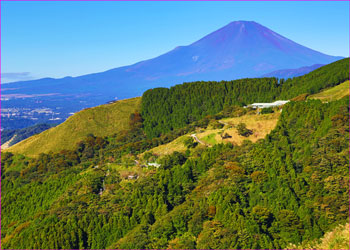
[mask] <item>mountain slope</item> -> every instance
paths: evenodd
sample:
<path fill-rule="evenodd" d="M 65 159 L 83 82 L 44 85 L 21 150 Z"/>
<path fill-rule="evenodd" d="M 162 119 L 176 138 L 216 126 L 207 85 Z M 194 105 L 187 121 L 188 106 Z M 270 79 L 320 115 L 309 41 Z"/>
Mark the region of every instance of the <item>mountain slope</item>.
<path fill-rule="evenodd" d="M 13 83 L 10 87 L 20 90 L 7 90 L 8 93 L 23 91 L 27 93 L 81 93 L 95 91 L 99 93 L 108 93 L 113 90 L 114 96 L 127 95 L 122 97 L 131 97 L 136 94 L 141 94 L 144 90 L 157 86 L 168 86 L 190 80 L 230 80 L 245 77 L 255 77 L 275 70 L 298 67 L 320 63 L 327 64 L 341 58 L 323 54 L 305 47 L 294 42 L 255 22 L 238 21 L 231 23 L 195 42 L 187 46 L 180 46 L 169 52 L 160 56 L 131 65 L 110 70 L 104 72 L 75 77 L 67 77 L 60 79 L 52 79 L 48 78 L 37 80 Z M 109 89 L 102 89 L 108 85 Z"/>
<path fill-rule="evenodd" d="M 272 102 L 278 100 L 287 100 L 304 93 L 313 94 L 317 93 L 323 89 L 335 86 L 349 79 L 349 59 L 347 58 L 324 66 L 305 75 L 284 81 L 284 78 L 279 81 L 275 78 L 253 78 L 234 80 L 235 81 L 205 82 L 201 81 L 182 84 L 169 88 L 157 88 L 144 92 L 142 99 L 142 116 L 144 120 L 144 129 L 147 135 L 151 137 L 168 132 L 175 128 L 179 128 L 195 120 L 201 119 L 207 115 L 213 115 L 221 111 L 225 106 L 234 105 L 247 105 L 256 102 Z"/>
<path fill-rule="evenodd" d="M 141 98 L 131 98 L 133 99 L 122 100 L 111 104 L 107 104 L 96 107 L 83 110 L 67 119 L 65 122 L 55 127 L 33 136 L 7 149 L 7 151 L 24 154 L 30 156 L 36 156 L 40 153 L 57 152 L 64 149 L 71 149 L 75 148 L 77 143 L 85 138 L 89 134 L 93 134 L 100 137 L 110 135 L 129 128 L 129 115 L 139 109 Z"/>
<path fill-rule="evenodd" d="M 204 80 L 229 80 L 246 77 L 256 77 L 275 70 L 294 68 L 316 64 L 327 64 L 340 59 L 340 57 L 329 56 L 305 47 L 290 40 L 255 22 L 239 21 L 233 22 L 187 46 L 180 46 L 163 55 L 128 66 L 112 69 L 104 72 L 74 77 L 67 77 L 60 79 L 45 78 L 37 80 L 12 83 L 9 88 L 2 90 L 2 96 L 11 100 L 3 103 L 4 107 L 8 105 L 14 106 L 19 105 L 19 100 L 13 99 L 15 94 L 36 95 L 21 101 L 21 106 L 27 106 L 26 101 L 32 98 L 47 100 L 44 102 L 55 107 L 60 106 L 56 103 L 70 107 L 74 105 L 80 105 L 81 98 L 91 106 L 101 104 L 117 97 L 121 99 L 139 96 L 147 89 L 161 86 L 166 87 L 187 81 Z M 47 99 L 56 100 L 50 104 Z M 71 98 L 69 102 L 65 101 L 67 98 Z"/>
<path fill-rule="evenodd" d="M 197 121 L 208 115 L 214 115 L 224 109 L 226 105 L 238 105 L 243 102 L 247 104 L 255 102 L 269 102 L 278 99 L 288 99 L 304 93 L 317 93 L 323 89 L 337 85 L 349 79 L 349 59 L 344 59 L 334 63 L 324 66 L 304 76 L 278 84 L 276 79 L 270 78 L 245 79 L 228 82 L 196 82 L 179 85 L 169 89 L 161 88 L 146 91 L 142 98 L 137 98 L 129 99 L 84 110 L 74 115 L 61 125 L 29 138 L 8 149 L 9 151 L 32 156 L 51 151 L 58 152 L 63 149 L 71 149 L 89 133 L 99 136 L 106 136 L 128 128 L 130 114 L 138 110 L 142 113 L 144 130 L 149 137 L 167 133 L 183 127 L 193 121 Z"/>

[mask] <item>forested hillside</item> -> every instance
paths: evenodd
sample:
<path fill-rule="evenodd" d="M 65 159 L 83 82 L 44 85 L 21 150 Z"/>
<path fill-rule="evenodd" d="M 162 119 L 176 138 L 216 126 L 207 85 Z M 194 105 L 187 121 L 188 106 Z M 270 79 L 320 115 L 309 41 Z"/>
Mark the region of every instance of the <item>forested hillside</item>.
<path fill-rule="evenodd" d="M 169 88 L 162 88 L 150 89 L 143 94 L 142 101 L 142 116 L 144 120 L 144 129 L 149 138 L 153 138 L 177 128 L 180 128 L 207 115 L 212 115 L 219 112 L 228 106 L 235 105 L 245 105 L 257 102 L 271 102 L 280 99 L 290 99 L 301 94 L 313 94 L 318 92 L 323 89 L 335 86 L 349 79 L 349 58 L 347 58 L 322 67 L 303 76 L 285 80 L 284 79 L 270 78 L 240 79 L 241 80 L 214 82 L 197 82 L 187 83 Z"/>
<path fill-rule="evenodd" d="M 275 78 L 245 79 L 228 82 L 196 82 L 179 85 L 169 89 L 155 89 L 147 91 L 142 98 L 142 107 L 139 113 L 141 98 L 135 98 L 97 107 L 80 112 L 64 123 L 15 145 L 13 152 L 1 152 L 1 244 L 3 249 L 109 249 L 113 248 L 132 249 L 280 249 L 295 245 L 306 244 L 320 238 L 327 232 L 348 221 L 349 201 L 349 96 L 336 100 L 344 95 L 343 86 L 339 84 L 349 79 L 349 59 L 344 59 L 316 70 L 304 76 L 283 81 Z M 276 118 L 266 137 L 255 142 L 244 140 L 238 145 L 228 144 L 198 145 L 190 135 L 196 131 L 206 131 L 227 125 L 218 122 L 257 114 L 253 109 L 239 107 L 248 103 L 294 98 L 277 113 L 271 115 Z M 161 156 L 152 153 L 150 149 L 172 142 L 186 134 L 183 144 L 184 151 Z M 321 95 L 332 96 L 328 101 L 305 99 L 309 95 L 325 90 Z M 246 128 L 242 124 L 229 128 L 244 136 L 239 130 Z M 17 152 L 26 152 L 25 156 Z"/>
<path fill-rule="evenodd" d="M 74 150 L 65 150 L 57 154 L 41 154 L 36 160 L 5 152 L 1 157 L 2 183 L 2 217 L 1 224 L 2 248 L 70 249 L 81 248 L 101 249 L 106 248 L 259 248 L 279 249 L 294 244 L 319 238 L 326 232 L 347 221 L 349 206 L 348 202 L 349 162 L 348 148 L 349 132 L 349 97 L 325 104 L 316 99 L 305 102 L 291 102 L 284 106 L 276 128 L 264 139 L 254 144 L 247 142 L 235 147 L 230 144 L 220 144 L 210 148 L 192 147 L 185 153 L 174 153 L 159 159 L 160 167 L 143 167 L 138 178 L 125 178 L 120 173 L 121 169 L 131 170 L 135 167 L 135 155 L 190 131 L 193 127 L 206 126 L 205 120 L 150 140 L 142 131 L 142 122 L 136 113 L 130 116 L 130 129 L 113 137 L 99 137 L 91 136 L 80 142 Z"/>
<path fill-rule="evenodd" d="M 144 120 L 144 130 L 149 137 L 156 137 L 175 128 L 180 128 L 207 115 L 213 115 L 221 111 L 225 107 L 236 105 L 243 105 L 255 102 L 269 102 L 275 100 L 279 95 L 278 78 L 257 78 L 255 79 L 244 79 L 227 82 L 226 81 L 218 82 L 199 82 L 185 83 L 181 85 L 177 85 L 169 89 L 163 88 L 152 89 L 145 92 L 142 98 L 142 116 Z"/>

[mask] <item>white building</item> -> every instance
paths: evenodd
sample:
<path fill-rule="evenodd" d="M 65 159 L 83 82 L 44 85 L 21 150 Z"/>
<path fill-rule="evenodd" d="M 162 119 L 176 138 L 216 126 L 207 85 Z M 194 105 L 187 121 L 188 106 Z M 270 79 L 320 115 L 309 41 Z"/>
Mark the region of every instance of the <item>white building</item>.
<path fill-rule="evenodd" d="M 281 106 L 289 102 L 289 100 L 285 101 L 279 100 L 280 101 L 276 101 L 272 103 L 255 103 L 248 105 L 248 107 L 257 108 L 267 108 Z"/>
<path fill-rule="evenodd" d="M 155 163 L 147 163 L 148 166 L 152 166 L 158 168 L 162 165 L 161 164 Z"/>
<path fill-rule="evenodd" d="M 136 174 L 132 175 L 129 175 L 128 178 L 129 180 L 138 179 L 138 175 Z"/>

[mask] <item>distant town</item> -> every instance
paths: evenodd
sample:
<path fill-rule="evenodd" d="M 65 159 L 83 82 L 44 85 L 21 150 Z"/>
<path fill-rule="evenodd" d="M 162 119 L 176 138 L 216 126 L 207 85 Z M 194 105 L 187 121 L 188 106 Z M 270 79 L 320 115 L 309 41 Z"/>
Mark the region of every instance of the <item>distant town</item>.
<path fill-rule="evenodd" d="M 5 107 L 1 109 L 1 132 L 5 129 L 15 129 L 22 128 L 36 124 L 43 123 L 56 123 L 58 124 L 66 120 L 70 115 L 74 114 L 73 112 L 69 113 L 61 107 L 52 108 L 46 107 L 35 108 L 13 107 Z"/>
<path fill-rule="evenodd" d="M 49 120 L 62 120 L 61 113 L 53 110 L 50 108 L 38 108 L 34 109 L 26 108 L 5 108 L 1 110 L 1 117 L 12 118 L 10 117 L 18 118 L 22 118 L 34 120 L 39 120 L 39 116 L 40 118 L 43 116 Z"/>
<path fill-rule="evenodd" d="M 37 120 L 40 118 L 37 116 L 42 116 L 49 117 L 48 121 L 49 120 L 62 120 L 62 117 L 60 117 L 61 113 L 53 111 L 51 108 L 39 108 L 35 109 L 25 108 L 5 108 L 1 110 L 1 117 L 5 117 L 10 118 L 12 117 L 29 119 L 33 120 Z"/>

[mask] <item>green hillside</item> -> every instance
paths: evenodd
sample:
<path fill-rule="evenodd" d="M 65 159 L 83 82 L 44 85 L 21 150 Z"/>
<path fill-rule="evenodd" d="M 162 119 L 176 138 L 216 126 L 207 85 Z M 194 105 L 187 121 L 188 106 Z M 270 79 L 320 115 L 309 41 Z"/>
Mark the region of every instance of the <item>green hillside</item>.
<path fill-rule="evenodd" d="M 83 110 L 70 117 L 63 123 L 55 127 L 33 136 L 7 149 L 9 152 L 24 154 L 28 156 L 36 156 L 41 153 L 47 153 L 51 151 L 56 152 L 65 149 L 74 149 L 77 143 L 83 139 L 89 134 L 93 134 L 101 137 L 110 135 L 129 128 L 129 119 L 130 115 L 140 108 L 140 104 L 141 98 L 131 98 L 133 99 L 122 100 L 111 104 L 107 104 Z"/>
<path fill-rule="evenodd" d="M 342 237 L 330 237 L 327 233 L 349 221 L 349 96 L 340 97 L 337 93 L 345 93 L 343 82 L 349 78 L 347 58 L 321 68 L 301 78 L 295 78 L 279 83 L 273 78 L 245 80 L 213 84 L 199 82 L 177 86 L 175 90 L 157 89 L 148 91 L 142 98 L 134 98 L 81 111 L 62 124 L 15 145 L 1 155 L 1 246 L 5 249 L 280 249 L 316 242 L 320 238 L 329 239 L 323 246 L 344 246 L 343 228 L 338 231 Z M 255 100 L 268 100 L 284 96 L 289 99 L 302 94 L 308 95 L 318 93 L 331 98 L 327 103 L 317 99 L 291 101 L 280 108 L 259 110 L 241 107 L 244 102 Z M 227 91 L 237 96 L 226 97 Z"/>
<path fill-rule="evenodd" d="M 56 152 L 65 149 L 73 149 L 75 145 L 89 134 L 97 136 L 107 136 L 128 128 L 130 114 L 139 109 L 142 113 L 144 131 L 150 139 L 183 127 L 208 115 L 213 115 L 233 105 L 238 105 L 261 101 L 272 101 L 281 97 L 292 97 L 299 94 L 303 91 L 307 93 L 315 93 L 324 88 L 335 86 L 349 78 L 348 69 L 349 59 L 347 58 L 320 68 L 306 75 L 280 82 L 275 78 L 242 79 L 233 81 L 211 82 L 195 82 L 178 85 L 169 89 L 161 88 L 146 91 L 142 98 L 129 99 L 84 110 L 74 115 L 58 126 L 20 142 L 6 150 L 31 156 L 36 156 L 41 153 Z M 338 88 L 344 92 L 342 83 Z"/>
<path fill-rule="evenodd" d="M 346 223 L 348 219 L 349 167 L 348 141 L 349 137 L 349 98 L 344 98 L 335 102 L 323 103 L 319 100 L 310 100 L 306 102 L 291 102 L 285 105 L 276 126 L 265 138 L 253 143 L 246 141 L 239 146 L 219 144 L 212 147 L 194 147 L 183 153 L 176 152 L 158 159 L 159 167 L 143 166 L 137 155 L 171 138 L 171 134 L 164 134 L 161 139 L 145 139 L 139 127 L 135 126 L 129 135 L 106 138 L 89 136 L 73 150 L 67 150 L 59 154 L 42 154 L 35 160 L 7 153 L 1 156 L 2 214 L 2 247 L 6 249 L 155 249 L 280 249 L 318 239 L 338 225 Z"/>
<path fill-rule="evenodd" d="M 319 99 L 322 101 L 327 102 L 337 100 L 342 98 L 345 96 L 349 95 L 349 81 L 346 81 L 336 86 L 325 90 L 319 93 L 309 96 L 308 99 Z"/>
<path fill-rule="evenodd" d="M 263 78 L 253 78 L 216 82 L 212 81 L 204 82 L 205 81 L 186 83 L 169 88 L 157 88 L 146 91 L 142 97 L 142 106 L 141 111 L 144 122 L 144 130 L 149 138 L 158 137 L 161 133 L 166 133 L 174 129 L 180 128 L 192 122 L 200 119 L 208 115 L 213 115 L 221 111 L 228 106 L 237 105 L 242 106 L 257 102 L 272 102 L 278 100 L 288 100 L 301 94 L 314 94 L 319 92 L 324 89 L 333 87 L 349 79 L 349 58 L 345 58 L 317 69 L 305 75 L 291 79 Z"/>

